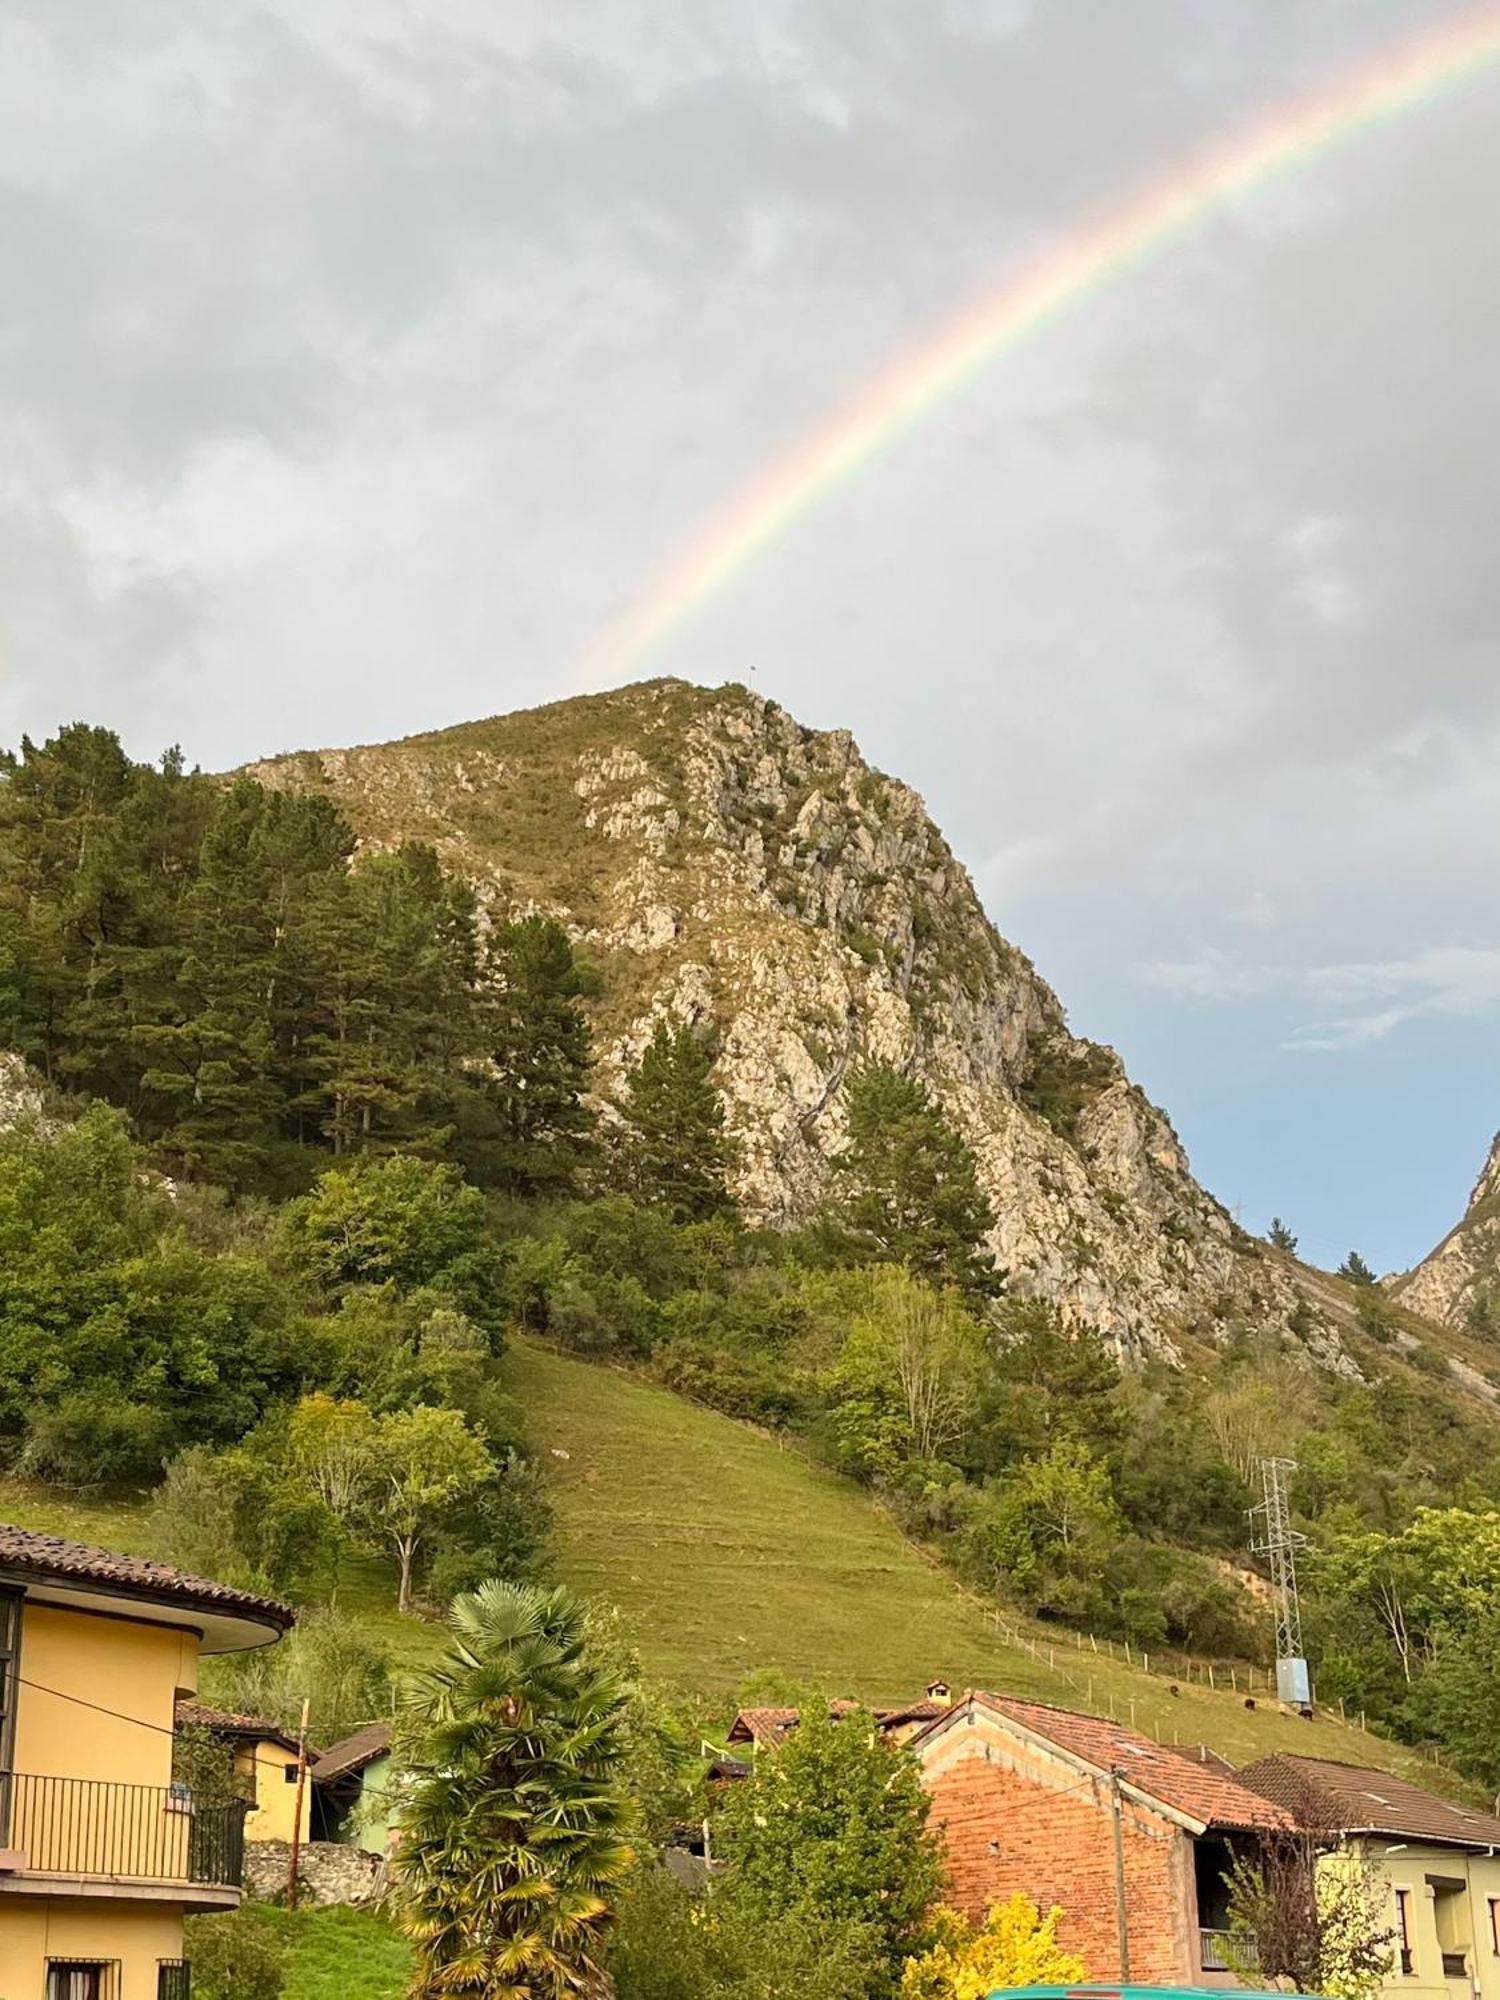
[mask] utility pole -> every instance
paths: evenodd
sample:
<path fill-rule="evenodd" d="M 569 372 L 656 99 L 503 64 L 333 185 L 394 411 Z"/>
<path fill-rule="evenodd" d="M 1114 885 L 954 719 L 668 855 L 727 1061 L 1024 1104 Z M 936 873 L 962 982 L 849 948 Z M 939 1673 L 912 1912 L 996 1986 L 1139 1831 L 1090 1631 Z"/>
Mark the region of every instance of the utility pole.
<path fill-rule="evenodd" d="M 297 1908 L 302 1816 L 307 1772 L 307 1738 L 310 1704 L 310 1698 L 304 1697 L 301 1712 L 298 1746 L 298 1756 L 293 1828 L 290 1841 L 287 1895 L 287 1908 Z"/>
<path fill-rule="evenodd" d="M 1110 1803 L 1113 1828 L 1115 1875 L 1115 1891 L 1118 1943 L 1120 1965 L 1119 1978 L 1121 1984 L 1130 1984 L 1131 1978 L 1129 1932 L 1120 1773 L 1116 1767 L 1110 1770 Z"/>
<path fill-rule="evenodd" d="M 1250 1512 L 1253 1552 L 1265 1556 L 1270 1566 L 1276 1627 L 1276 1678 L 1278 1699 L 1306 1714 L 1312 1710 L 1310 1677 L 1303 1647 L 1299 1593 L 1295 1567 L 1296 1551 L 1305 1544 L 1307 1538 L 1292 1528 L 1288 1492 L 1290 1475 L 1296 1470 L 1296 1462 L 1286 1458 L 1264 1457 L 1258 1460 L 1263 1498 Z"/>

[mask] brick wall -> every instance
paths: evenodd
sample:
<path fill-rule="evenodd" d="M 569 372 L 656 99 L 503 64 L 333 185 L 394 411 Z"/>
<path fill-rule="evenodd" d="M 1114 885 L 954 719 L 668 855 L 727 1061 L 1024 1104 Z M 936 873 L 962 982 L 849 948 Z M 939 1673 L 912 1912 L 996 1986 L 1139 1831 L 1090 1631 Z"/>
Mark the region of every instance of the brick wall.
<path fill-rule="evenodd" d="M 954 1904 L 974 1919 L 982 1917 L 990 1904 L 1022 1890 L 1044 1910 L 1056 1902 L 1064 1911 L 1058 1940 L 1083 1957 L 1088 1980 L 1122 1979 L 1117 1922 L 1113 1824 L 1106 1801 L 1091 1790 L 1065 1795 L 1065 1787 L 1080 1782 L 1075 1772 L 1060 1782 L 986 1759 L 978 1741 L 970 1754 L 948 1755 L 926 1774 L 934 1804 L 933 1821 L 945 1840 Z M 1168 1823 L 1127 1804 L 1123 1820 L 1131 1979 L 1139 1983 L 1191 1983 L 1196 1976 L 1196 1954 L 1188 1923 L 1194 1909 L 1191 1840 Z"/>

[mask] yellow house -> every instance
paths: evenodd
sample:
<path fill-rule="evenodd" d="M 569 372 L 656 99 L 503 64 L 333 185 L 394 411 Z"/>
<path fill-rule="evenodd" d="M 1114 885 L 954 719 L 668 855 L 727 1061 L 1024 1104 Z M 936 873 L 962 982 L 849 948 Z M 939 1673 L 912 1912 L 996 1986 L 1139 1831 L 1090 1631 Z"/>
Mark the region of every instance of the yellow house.
<path fill-rule="evenodd" d="M 244 1806 L 197 1803 L 171 1776 L 176 1701 L 195 1690 L 199 1656 L 243 1650 L 277 1640 L 293 1623 L 287 1607 L 162 1565 L 0 1524 L 0 1995 L 6 2000 L 187 2000 L 183 1921 L 186 1912 L 236 1908 L 241 1898 Z"/>
<path fill-rule="evenodd" d="M 256 1716 L 208 1708 L 189 1700 L 178 1700 L 176 1712 L 178 1726 L 205 1729 L 231 1749 L 236 1783 L 249 1808 L 245 1820 L 245 1839 L 290 1841 L 298 1818 L 298 1746 L 296 1738 L 271 1721 Z M 312 1783 L 304 1782 L 298 1837 L 304 1843 L 310 1838 Z M 310 1750 L 310 1761 L 318 1754 Z"/>
<path fill-rule="evenodd" d="M 1340 1845 L 1367 1860 L 1385 1889 L 1393 1965 L 1382 1989 L 1384 2000 L 1500 2000 L 1500 1818 L 1441 1798 L 1387 1772 L 1302 1756 L 1276 1753 L 1239 1772 L 1239 1781 L 1291 1810 L 1304 1826 L 1338 1835 Z"/>

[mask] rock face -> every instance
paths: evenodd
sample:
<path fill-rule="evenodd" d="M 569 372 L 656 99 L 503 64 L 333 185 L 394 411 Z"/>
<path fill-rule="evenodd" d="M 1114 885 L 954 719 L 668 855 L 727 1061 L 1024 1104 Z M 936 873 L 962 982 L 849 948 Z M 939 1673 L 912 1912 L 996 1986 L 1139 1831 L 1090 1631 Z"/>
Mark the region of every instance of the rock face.
<path fill-rule="evenodd" d="M 660 1014 L 716 1024 L 722 1042 L 717 1077 L 740 1149 L 739 1193 L 750 1216 L 775 1225 L 797 1221 L 816 1207 L 845 1134 L 845 1089 L 852 1068 L 874 1056 L 908 1067 L 929 1085 L 975 1150 L 998 1219 L 991 1245 L 1014 1290 L 1044 1295 L 1099 1328 L 1121 1348 L 1176 1357 L 1184 1341 L 1214 1342 L 1236 1321 L 1281 1328 L 1299 1299 L 1290 1264 L 1261 1252 L 1195 1182 L 1169 1120 L 1129 1081 L 1113 1051 L 1071 1037 L 1056 995 L 988 921 L 970 881 L 912 789 L 869 768 L 846 732 L 812 732 L 754 693 L 662 680 L 385 746 L 282 757 L 251 767 L 263 783 L 329 791 L 368 846 L 423 839 L 470 877 L 489 911 L 541 910 L 558 917 L 605 977 L 594 1026 L 606 1082 L 636 1057 Z M 1299 1334 L 1323 1360 L 1339 1362 L 1337 1335 L 1304 1307 Z"/>
<path fill-rule="evenodd" d="M 1462 1327 L 1476 1310 L 1500 1300 L 1500 1138 L 1497 1134 L 1469 1202 L 1464 1219 L 1412 1272 L 1392 1283 L 1402 1305 L 1442 1325 Z"/>

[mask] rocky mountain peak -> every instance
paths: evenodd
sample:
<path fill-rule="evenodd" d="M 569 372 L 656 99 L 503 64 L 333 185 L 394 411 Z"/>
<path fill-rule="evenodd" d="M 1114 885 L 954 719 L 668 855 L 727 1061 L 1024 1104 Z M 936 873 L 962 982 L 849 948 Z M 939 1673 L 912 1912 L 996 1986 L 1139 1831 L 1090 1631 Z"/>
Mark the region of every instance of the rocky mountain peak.
<path fill-rule="evenodd" d="M 970 880 L 913 790 L 867 765 L 847 731 L 811 731 L 755 692 L 660 680 L 386 745 L 274 758 L 251 768 L 266 784 L 328 790 L 369 847 L 421 838 L 469 876 L 490 911 L 540 910 L 557 917 L 604 974 L 594 1027 L 606 1083 L 636 1056 L 662 1014 L 714 1024 L 720 1049 L 717 1076 L 741 1156 L 739 1195 L 753 1218 L 793 1224 L 818 1206 L 845 1133 L 844 1089 L 854 1067 L 877 1056 L 921 1076 L 973 1147 L 997 1218 L 991 1246 L 1015 1290 L 1047 1296 L 1127 1349 L 1177 1357 L 1186 1342 L 1215 1342 L 1237 1321 L 1282 1327 L 1299 1294 L 1282 1262 L 1262 1253 L 1195 1182 L 1170 1122 L 1129 1080 L 1113 1050 L 1072 1037 L 1054 992 L 988 920 Z M 1327 1360 L 1340 1361 L 1336 1334 L 1303 1312 L 1301 1337 Z"/>
<path fill-rule="evenodd" d="M 1393 1283 L 1402 1305 L 1439 1323 L 1457 1327 L 1492 1310 L 1493 1301 L 1500 1298 L 1500 1137 L 1497 1133 L 1471 1195 L 1464 1218 L 1413 1271 Z"/>

